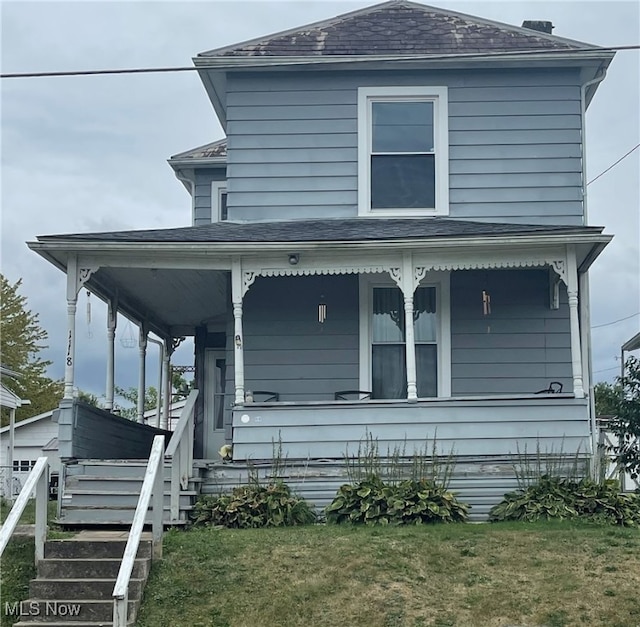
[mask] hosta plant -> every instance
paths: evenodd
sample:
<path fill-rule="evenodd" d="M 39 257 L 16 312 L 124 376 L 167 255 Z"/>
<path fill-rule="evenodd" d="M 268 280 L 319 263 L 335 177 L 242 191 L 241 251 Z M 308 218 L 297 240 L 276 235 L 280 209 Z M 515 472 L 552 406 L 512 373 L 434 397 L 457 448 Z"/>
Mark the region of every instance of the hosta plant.
<path fill-rule="evenodd" d="M 526 488 L 506 494 L 503 500 L 490 510 L 490 521 L 520 520 L 531 522 L 540 520 L 559 519 L 580 519 L 613 524 L 633 526 L 640 524 L 640 495 L 620 492 L 619 485 L 617 481 L 608 481 L 597 483 L 587 478 L 579 480 L 543 475 L 538 482 Z"/>
<path fill-rule="evenodd" d="M 332 502 L 325 510 L 328 523 L 347 523 L 373 525 L 395 525 L 443 522 L 462 522 L 466 520 L 469 506 L 458 501 L 454 494 L 430 480 L 407 480 L 392 484 L 384 482 L 380 477 L 374 475 L 353 485 L 347 484 L 341 486 Z"/>
<path fill-rule="evenodd" d="M 254 483 L 235 488 L 231 494 L 215 496 L 208 495 L 200 497 L 195 506 L 192 520 L 194 525 L 221 526 L 232 528 L 246 528 L 292 526 L 314 523 L 316 519 L 316 514 L 310 505 L 303 499 L 292 494 L 290 488 L 282 482 L 275 482 L 265 486 Z"/>

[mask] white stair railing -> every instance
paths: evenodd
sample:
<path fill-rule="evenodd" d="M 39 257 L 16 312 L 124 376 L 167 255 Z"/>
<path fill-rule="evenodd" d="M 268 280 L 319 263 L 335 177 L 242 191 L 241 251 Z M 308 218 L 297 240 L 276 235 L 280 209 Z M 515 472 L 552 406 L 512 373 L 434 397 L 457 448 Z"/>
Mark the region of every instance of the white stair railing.
<path fill-rule="evenodd" d="M 36 494 L 35 511 L 35 559 L 36 563 L 44 558 L 44 548 L 46 540 L 47 530 L 48 486 L 48 459 L 44 457 L 39 457 L 29 475 L 7 518 L 0 530 L 0 556 L 3 553 L 21 517 L 34 489 Z"/>
<path fill-rule="evenodd" d="M 194 418 L 195 403 L 198 396 L 198 390 L 192 390 L 187 398 L 179 419 L 166 450 L 165 457 L 171 468 L 170 517 L 173 522 L 179 519 L 179 509 L 180 489 L 187 490 L 189 479 L 193 471 Z"/>
<path fill-rule="evenodd" d="M 114 600 L 113 627 L 123 627 L 127 626 L 128 604 L 128 590 L 132 572 L 150 502 L 152 506 L 152 542 L 153 546 L 152 555 L 153 559 L 158 559 L 162 557 L 163 512 L 164 498 L 164 435 L 155 435 L 151 451 L 133 520 L 122 561 L 112 595 Z"/>

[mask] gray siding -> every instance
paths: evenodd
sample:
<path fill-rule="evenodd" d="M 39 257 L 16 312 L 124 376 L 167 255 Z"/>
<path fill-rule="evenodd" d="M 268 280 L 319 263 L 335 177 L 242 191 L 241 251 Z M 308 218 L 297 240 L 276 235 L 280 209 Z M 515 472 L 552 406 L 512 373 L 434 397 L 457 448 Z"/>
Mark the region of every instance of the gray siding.
<path fill-rule="evenodd" d="M 549 306 L 549 283 L 548 272 L 544 270 L 503 270 L 490 272 L 478 271 L 453 272 L 451 276 L 452 395 L 531 393 L 547 388 L 551 380 L 563 382 L 564 392 L 572 392 L 569 314 L 566 291 L 562 284 L 560 294 L 560 309 L 552 310 Z M 491 314 L 484 317 L 482 306 L 482 290 L 489 292 L 491 299 Z"/>
<path fill-rule="evenodd" d="M 227 108 L 229 203 L 229 219 L 256 220 L 357 216 L 357 87 L 378 85 L 444 85 L 449 86 L 450 216 L 459 218 L 513 222 L 582 224 L 580 87 L 577 70 L 505 70 L 488 71 L 413 72 L 281 73 L 269 75 L 231 74 L 228 81 Z"/>
<path fill-rule="evenodd" d="M 516 456 L 519 451 L 532 453 L 539 449 L 543 455 L 562 452 L 570 456 L 579 451 L 584 454 L 590 450 L 588 413 L 586 399 L 540 397 L 525 399 L 422 401 L 415 403 L 378 403 L 356 404 L 285 407 L 247 407 L 234 411 L 233 424 L 234 461 L 269 459 L 273 453 L 273 442 L 281 445 L 284 459 L 342 459 L 348 449 L 351 455 L 356 454 L 359 446 L 368 436 L 377 441 L 379 454 L 384 457 L 398 450 L 401 455 L 412 456 L 414 452 L 430 454 L 435 437 L 438 455 L 448 455 L 453 449 L 454 455 L 469 458 L 486 458 L 510 455 Z"/>
<path fill-rule="evenodd" d="M 278 392 L 282 401 L 333 400 L 335 391 L 358 388 L 358 288 L 357 275 L 322 277 L 259 277 L 251 287 L 244 300 L 243 319 L 245 374 L 245 390 L 266 390 Z M 231 345 L 233 333 L 228 334 L 228 390 L 233 390 L 233 349 Z M 318 305 L 321 301 L 327 304 L 327 320 L 323 325 L 318 322 Z"/>
<path fill-rule="evenodd" d="M 452 396 L 528 394 L 547 388 L 550 381 L 560 381 L 568 393 L 572 392 L 569 314 L 566 291 L 561 285 L 559 310 L 549 309 L 549 271 L 534 269 L 458 271 L 451 273 L 451 300 Z M 258 278 L 245 296 L 243 317 L 245 341 L 245 389 L 279 392 L 281 401 L 310 401 L 333 400 L 335 391 L 359 388 L 359 335 L 358 284 L 356 275 L 322 277 L 292 277 Z M 227 392 L 234 390 L 233 347 L 233 329 L 231 320 L 227 335 Z M 328 317 L 323 326 L 317 322 L 317 307 L 322 294 L 328 309 Z M 490 292 L 492 313 L 485 317 L 482 311 L 482 290 Z"/>
<path fill-rule="evenodd" d="M 207 224 L 211 222 L 211 183 L 214 181 L 221 181 L 226 179 L 226 172 L 225 168 L 210 168 L 205 169 L 195 169 L 195 187 L 193 225 Z"/>

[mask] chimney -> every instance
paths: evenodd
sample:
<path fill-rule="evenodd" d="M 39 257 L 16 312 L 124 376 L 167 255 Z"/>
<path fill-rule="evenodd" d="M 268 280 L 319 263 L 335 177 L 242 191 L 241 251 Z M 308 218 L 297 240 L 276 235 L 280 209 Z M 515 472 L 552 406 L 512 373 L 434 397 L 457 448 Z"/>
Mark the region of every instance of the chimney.
<path fill-rule="evenodd" d="M 553 26 L 552 22 L 548 21 L 534 20 L 526 20 L 522 22 L 522 27 L 527 29 L 536 31 L 548 34 L 552 34 Z"/>

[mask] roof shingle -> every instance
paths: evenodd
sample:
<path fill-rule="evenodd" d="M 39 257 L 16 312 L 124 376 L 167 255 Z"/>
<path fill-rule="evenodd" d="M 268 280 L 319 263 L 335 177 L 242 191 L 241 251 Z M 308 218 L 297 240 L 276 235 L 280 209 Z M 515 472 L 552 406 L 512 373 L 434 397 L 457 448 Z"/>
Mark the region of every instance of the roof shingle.
<path fill-rule="evenodd" d="M 430 218 L 361 218 L 242 223 L 224 222 L 181 228 L 40 236 L 37 240 L 44 242 L 59 240 L 114 242 L 234 243 L 247 242 L 345 242 L 386 240 L 427 239 L 446 237 L 487 237 L 507 235 L 522 236 L 526 235 L 572 233 L 600 233 L 604 227 L 588 227 L 551 225 L 530 225 L 482 222 L 434 217 Z"/>
<path fill-rule="evenodd" d="M 539 32 L 404 0 L 392 0 L 384 3 L 291 30 L 242 43 L 201 53 L 197 57 L 305 56 L 439 54 L 527 51 L 534 50 L 569 50 L 590 45 Z"/>

